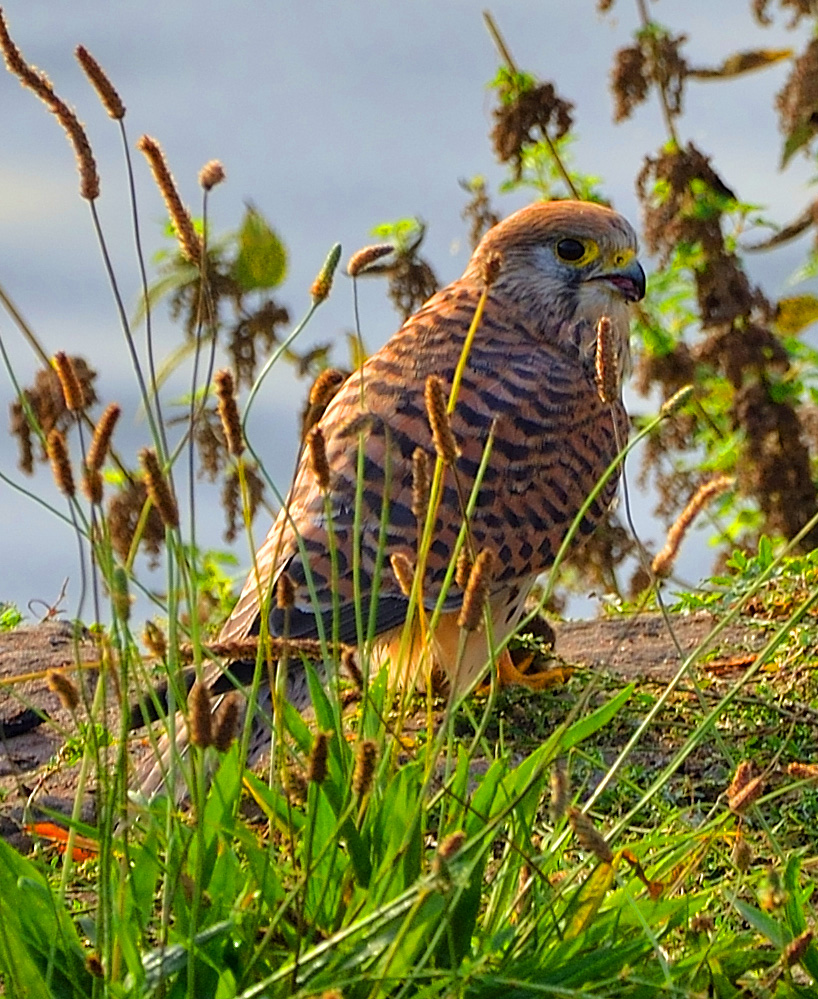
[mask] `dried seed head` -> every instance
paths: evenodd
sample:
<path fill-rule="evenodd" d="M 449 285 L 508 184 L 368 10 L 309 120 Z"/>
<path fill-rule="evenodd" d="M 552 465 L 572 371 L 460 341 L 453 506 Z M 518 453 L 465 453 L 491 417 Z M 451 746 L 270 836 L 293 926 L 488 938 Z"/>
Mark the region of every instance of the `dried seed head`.
<path fill-rule="evenodd" d="M 220 752 L 226 752 L 231 746 L 236 737 L 238 727 L 240 708 L 240 696 L 237 691 L 231 691 L 223 696 L 215 712 L 213 728 L 213 745 Z"/>
<path fill-rule="evenodd" d="M 439 846 L 437 853 L 438 857 L 444 862 L 448 861 L 458 853 L 466 839 L 465 832 L 458 830 L 446 836 Z"/>
<path fill-rule="evenodd" d="M 604 316 L 599 319 L 596 330 L 596 347 L 595 372 L 597 392 L 601 401 L 607 404 L 613 403 L 618 399 L 620 391 L 619 380 L 619 365 L 610 317 Z"/>
<path fill-rule="evenodd" d="M 83 468 L 83 474 L 81 486 L 84 494 L 91 504 L 101 505 L 103 498 L 103 481 L 101 473 L 96 469 L 90 467 L 86 464 Z"/>
<path fill-rule="evenodd" d="M 735 814 L 743 815 L 749 808 L 762 794 L 765 782 L 763 776 L 754 777 L 743 784 L 739 784 L 740 773 L 743 767 L 749 767 L 749 773 L 752 773 L 752 765 L 743 763 L 740 764 L 733 782 L 727 792 L 728 806 Z"/>
<path fill-rule="evenodd" d="M 363 798 L 370 789 L 377 759 L 377 744 L 370 740 L 362 740 L 358 746 L 353 774 L 353 792 L 359 798 Z"/>
<path fill-rule="evenodd" d="M 116 616 L 121 622 L 128 622 L 130 615 L 132 602 L 128 587 L 128 579 L 127 574 L 122 566 L 116 566 L 111 576 L 110 589 L 112 606 Z"/>
<path fill-rule="evenodd" d="M 455 579 L 456 583 L 462 590 L 466 589 L 473 566 L 473 562 L 470 551 L 466 545 L 462 546 L 458 554 L 455 571 Z"/>
<path fill-rule="evenodd" d="M 347 648 L 342 651 L 341 660 L 342 667 L 358 689 L 362 690 L 364 685 L 363 676 L 357 662 L 354 649 Z"/>
<path fill-rule="evenodd" d="M 315 305 L 319 304 L 327 298 L 331 290 L 334 274 L 340 259 L 341 251 L 341 245 L 337 242 L 329 252 L 320 272 L 313 283 L 310 293 Z"/>
<path fill-rule="evenodd" d="M 140 460 L 143 466 L 148 494 L 152 502 L 158 511 L 164 525 L 172 529 L 179 528 L 179 517 L 178 508 L 167 481 L 163 474 L 156 453 L 151 449 L 145 448 L 140 451 Z"/>
<path fill-rule="evenodd" d="M 166 162 L 159 143 L 150 136 L 142 135 L 136 146 L 145 156 L 148 161 L 156 183 L 164 200 L 182 252 L 193 264 L 202 265 L 202 240 L 196 232 L 189 212 L 183 205 L 174 181 Z"/>
<path fill-rule="evenodd" d="M 693 933 L 710 933 L 714 931 L 715 927 L 715 922 L 711 914 L 705 913 L 698 913 L 690 919 L 690 928 Z"/>
<path fill-rule="evenodd" d="M 327 773 L 328 746 L 331 733 L 325 732 L 318 732 L 315 736 L 311 753 L 308 761 L 307 778 L 309 782 L 320 784 L 325 780 Z"/>
<path fill-rule="evenodd" d="M 327 456 L 325 439 L 321 426 L 314 426 L 308 433 L 306 438 L 309 454 L 311 467 L 319 487 L 324 493 L 330 488 L 330 469 Z"/>
<path fill-rule="evenodd" d="M 446 465 L 454 466 L 457 456 L 457 447 L 447 407 L 442 380 L 437 375 L 429 375 L 426 381 L 425 392 L 425 401 L 434 444 L 437 454 Z"/>
<path fill-rule="evenodd" d="M 284 570 L 278 578 L 276 585 L 276 604 L 278 608 L 284 610 L 292 607 L 295 602 L 295 587 L 291 577 Z"/>
<path fill-rule="evenodd" d="M 118 93 L 97 61 L 84 46 L 80 45 L 75 49 L 76 57 L 110 117 L 120 121 L 125 115 L 125 107 Z"/>
<path fill-rule="evenodd" d="M 80 695 L 79 690 L 73 680 L 61 669 L 49 669 L 46 674 L 46 680 L 48 689 L 57 695 L 64 709 L 74 714 L 80 702 Z"/>
<path fill-rule="evenodd" d="M 116 403 L 111 403 L 105 410 L 96 425 L 91 443 L 88 451 L 87 460 L 88 467 L 95 470 L 101 469 L 107 457 L 113 432 L 121 412 L 120 406 Z"/>
<path fill-rule="evenodd" d="M 231 372 L 226 368 L 217 372 L 214 377 L 215 388 L 218 401 L 218 410 L 228 451 L 233 457 L 239 457 L 244 451 L 244 441 L 235 393 L 234 380 Z"/>
<path fill-rule="evenodd" d="M 734 486 L 734 478 L 722 475 L 713 478 L 702 484 L 669 530 L 664 548 L 653 558 L 652 569 L 656 577 L 666 577 L 670 572 L 682 542 L 693 520 L 712 499 Z"/>
<path fill-rule="evenodd" d="M 2 12 L 0 10 L 0 44 L 7 67 L 12 74 L 17 76 L 23 86 L 31 90 L 44 102 L 63 128 L 74 149 L 77 159 L 80 176 L 80 193 L 83 198 L 94 200 L 99 194 L 99 179 L 94 158 L 85 132 L 77 117 L 56 94 L 51 83 L 45 74 L 29 66 L 10 37 Z"/>
<path fill-rule="evenodd" d="M 660 411 L 661 416 L 665 417 L 669 417 L 687 403 L 693 395 L 695 390 L 693 385 L 686 385 L 681 388 L 662 404 Z"/>
<path fill-rule="evenodd" d="M 571 808 L 568 812 L 569 821 L 576 837 L 583 849 L 595 855 L 601 862 L 609 864 L 613 861 L 613 853 L 610 846 L 602 835 L 596 828 L 591 820 L 586 814 L 575 808 Z"/>
<path fill-rule="evenodd" d="M 781 963 L 784 967 L 790 967 L 796 963 L 800 963 L 813 939 L 814 933 L 813 929 L 806 929 L 786 946 L 782 954 Z"/>
<path fill-rule="evenodd" d="M 54 355 L 53 362 L 61 386 L 66 407 L 70 412 L 77 412 L 83 410 L 86 405 L 85 394 L 71 358 L 63 352 L 58 352 Z"/>
<path fill-rule="evenodd" d="M 199 173 L 199 184 L 204 190 L 208 191 L 225 180 L 225 172 L 223 166 L 220 161 L 214 159 L 206 163 L 201 169 Z"/>
<path fill-rule="evenodd" d="M 798 779 L 814 780 L 818 780 L 818 765 L 799 762 L 788 763 L 787 770 L 788 774 Z"/>
<path fill-rule="evenodd" d="M 347 377 L 340 369 L 328 368 L 319 374 L 312 386 L 309 395 L 309 405 L 323 411 L 336 394 Z"/>
<path fill-rule="evenodd" d="M 61 492 L 68 497 L 73 497 L 75 493 L 75 486 L 69 458 L 65 436 L 60 430 L 54 429 L 48 434 L 46 441 L 46 448 L 56 483 Z"/>
<path fill-rule="evenodd" d="M 391 554 L 390 559 L 392 570 L 397 580 L 402 592 L 406 597 L 410 597 L 414 576 L 414 567 L 406 554 L 397 550 Z"/>
<path fill-rule="evenodd" d="M 353 278 L 364 272 L 376 261 L 394 252 L 394 245 L 386 243 L 371 245 L 363 248 L 353 254 L 348 263 L 347 268 L 347 273 Z"/>
<path fill-rule="evenodd" d="M 163 630 L 154 621 L 148 620 L 145 623 L 143 633 L 143 642 L 150 653 L 158 659 L 165 660 L 167 653 L 167 639 Z"/>
<path fill-rule="evenodd" d="M 481 274 L 485 287 L 490 289 L 497 279 L 502 268 L 503 259 L 501 253 L 495 250 L 488 253 L 482 263 L 481 270 Z"/>
<path fill-rule="evenodd" d="M 430 491 L 430 470 L 428 453 L 422 447 L 416 447 L 412 456 L 412 511 L 419 527 L 424 524 L 427 516 Z"/>
<path fill-rule="evenodd" d="M 212 726 L 213 718 L 210 694 L 208 688 L 202 683 L 197 680 L 192 687 L 188 696 L 188 710 L 189 714 L 188 723 L 191 743 L 203 749 L 213 745 L 213 733 Z"/>
<path fill-rule="evenodd" d="M 566 812 L 568 805 L 570 790 L 568 775 L 564 760 L 560 759 L 556 761 L 551 771 L 550 780 L 550 811 L 553 822 L 559 821 Z"/>
<path fill-rule="evenodd" d="M 466 588 L 464 593 L 462 606 L 458 619 L 458 627 L 468 631 L 474 631 L 480 624 L 493 575 L 494 561 L 494 553 L 489 549 L 483 549 L 478 555 L 470 572 Z"/>

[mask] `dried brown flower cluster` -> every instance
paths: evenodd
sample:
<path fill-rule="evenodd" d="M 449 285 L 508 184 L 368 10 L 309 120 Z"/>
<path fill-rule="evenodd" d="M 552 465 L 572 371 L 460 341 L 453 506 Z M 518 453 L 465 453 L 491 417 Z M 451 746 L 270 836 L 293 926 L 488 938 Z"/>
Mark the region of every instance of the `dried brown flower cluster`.
<path fill-rule="evenodd" d="M 53 430 L 66 431 L 73 421 L 72 414 L 68 407 L 59 375 L 53 367 L 37 370 L 33 386 L 23 390 L 26 400 L 45 437 Z M 33 474 L 35 460 L 46 461 L 46 454 L 43 450 L 37 460 L 33 440 L 33 431 L 28 422 L 23 404 L 19 399 L 10 405 L 11 433 L 17 438 L 20 456 L 19 467 L 27 474 Z M 65 359 L 70 362 L 74 378 L 78 382 L 84 409 L 91 406 L 98 400 L 94 386 L 96 374 L 82 357 L 75 356 Z"/>
<path fill-rule="evenodd" d="M 126 483 L 108 502 L 107 521 L 113 547 L 120 559 L 125 563 L 131 549 L 144 505 L 148 497 L 146 483 L 141 479 L 135 479 Z M 150 557 L 152 564 L 157 562 L 165 543 L 165 531 L 162 519 L 156 507 L 152 505 L 143 526 L 140 540 L 140 544 Z"/>
<path fill-rule="evenodd" d="M 735 427 L 742 430 L 747 443 L 738 454 L 737 469 L 739 490 L 755 497 L 766 517 L 765 531 L 791 538 L 799 532 L 818 508 L 818 495 L 811 477 L 810 459 L 801 418 L 791 402 L 775 400 L 768 387 L 771 375 L 788 370 L 788 355 L 769 324 L 774 309 L 758 289 L 752 287 L 735 253 L 728 246 L 723 231 L 723 214 L 736 199 L 701 152 L 691 145 L 685 148 L 667 147 L 655 158 L 648 158 L 637 183 L 645 214 L 645 239 L 648 249 L 667 260 L 678 243 L 700 247 L 702 262 L 692 272 L 703 338 L 693 346 L 682 344 L 662 358 L 644 356 L 638 372 L 639 388 L 644 391 L 659 383 L 666 398 L 682 384 L 692 380 L 702 364 L 726 378 L 733 390 L 732 417 Z M 670 449 L 688 450 L 694 438 L 695 416 L 665 422 L 647 450 L 647 462 L 654 462 Z M 674 472 L 656 476 L 665 513 L 674 514 L 678 495 L 685 491 Z M 814 532 L 802 543 L 812 549 L 818 542 L 818 533 Z"/>
<path fill-rule="evenodd" d="M 500 105 L 493 111 L 495 122 L 490 138 L 500 162 L 512 164 L 516 179 L 521 179 L 525 148 L 539 141 L 536 131 L 552 140 L 558 140 L 568 133 L 573 123 L 572 112 L 573 104 L 559 97 L 553 84 L 548 82 L 526 86 L 520 82 L 521 78 L 516 74 L 511 74 L 499 90 Z"/>
<path fill-rule="evenodd" d="M 460 181 L 461 187 L 471 196 L 461 213 L 461 217 L 469 223 L 469 245 L 474 250 L 486 232 L 500 221 L 500 217 L 492 207 L 488 194 L 484 178 L 478 177 L 468 181 Z"/>
<path fill-rule="evenodd" d="M 776 99 L 776 104 L 781 130 L 786 138 L 784 157 L 785 162 L 790 155 L 807 144 L 818 132 L 818 39 L 812 39 L 800 57 L 795 61 L 790 75 Z"/>
<path fill-rule="evenodd" d="M 669 113 L 674 116 L 681 113 L 685 78 L 688 74 L 688 66 L 680 51 L 687 36 L 673 36 L 652 26 L 638 34 L 634 45 L 623 48 L 617 52 L 611 78 L 611 87 L 615 102 L 614 121 L 619 122 L 631 116 L 636 106 L 644 102 L 654 86 L 659 88 Z"/>
<path fill-rule="evenodd" d="M 789 29 L 795 27 L 803 17 L 814 17 L 815 12 L 813 0 L 777 0 L 782 10 L 789 10 L 791 14 L 791 19 L 788 24 Z M 772 0 L 752 0 L 752 11 L 759 23 L 766 26 L 773 22 L 768 12 Z"/>

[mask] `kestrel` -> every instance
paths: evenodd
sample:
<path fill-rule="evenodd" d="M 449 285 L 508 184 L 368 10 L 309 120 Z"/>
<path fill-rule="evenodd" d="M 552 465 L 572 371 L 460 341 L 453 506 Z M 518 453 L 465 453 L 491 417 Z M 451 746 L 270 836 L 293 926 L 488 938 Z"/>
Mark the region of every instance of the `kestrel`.
<path fill-rule="evenodd" d="M 255 558 L 254 567 L 219 639 L 228 643 L 259 632 L 261 607 L 266 605 L 271 635 L 337 640 L 360 648 L 370 628 L 372 663 L 388 662 L 393 673 L 412 679 L 428 657 L 458 692 L 468 688 L 487 667 L 491 649 L 500 646 L 519 621 L 526 597 L 537 575 L 548 569 L 580 508 L 627 439 L 628 420 L 618 390 L 629 356 L 629 306 L 645 294 L 645 274 L 637 259 L 637 238 L 630 224 L 615 211 L 589 202 L 557 201 L 529 205 L 490 229 L 478 245 L 462 277 L 432 296 L 389 340 L 343 383 L 311 433 L 320 438 L 318 469 L 309 448 L 302 454 L 289 497 Z M 476 308 L 488 283 L 484 309 L 467 355 L 450 423 L 456 449 L 454 465 L 444 467 L 436 519 L 419 586 L 422 607 L 411 635 L 402 636 L 410 600 L 393 567 L 393 556 L 405 566 L 418 567 L 420 531 L 413 489 L 421 448 L 431 469 L 437 457 L 425 399 L 429 375 L 438 376 L 448 399 Z M 464 521 L 464 502 L 474 502 L 466 534 L 468 551 L 494 553 L 486 594 L 492 625 L 464 632 L 458 622 L 465 592 L 450 579 L 434 633 L 421 634 L 437 606 Z M 597 326 L 607 316 L 617 367 L 615 398 L 602 402 L 595 375 Z M 604 516 L 618 487 L 615 473 L 585 512 L 577 536 L 587 536 Z M 309 701 L 301 663 L 289 658 L 288 696 L 300 709 Z M 287 606 L 276 600 L 275 587 L 286 576 Z M 269 706 L 269 688 L 259 698 Z M 473 489 L 483 461 L 479 489 Z"/>

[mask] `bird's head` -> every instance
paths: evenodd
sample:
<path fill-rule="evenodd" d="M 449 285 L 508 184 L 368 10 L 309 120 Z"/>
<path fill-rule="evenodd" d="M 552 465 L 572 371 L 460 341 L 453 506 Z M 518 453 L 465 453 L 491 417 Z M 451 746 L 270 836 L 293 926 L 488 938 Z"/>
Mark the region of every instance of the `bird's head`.
<path fill-rule="evenodd" d="M 488 261 L 500 267 L 491 289 L 524 304 L 540 329 L 559 330 L 586 320 L 589 340 L 600 318 L 607 315 L 621 343 L 623 362 L 626 358 L 629 321 L 629 306 L 645 296 L 645 274 L 637 258 L 637 239 L 633 228 L 622 216 L 608 208 L 590 202 L 554 201 L 535 203 L 513 214 L 487 232 L 476 249 L 464 276 L 470 280 L 484 281 Z"/>

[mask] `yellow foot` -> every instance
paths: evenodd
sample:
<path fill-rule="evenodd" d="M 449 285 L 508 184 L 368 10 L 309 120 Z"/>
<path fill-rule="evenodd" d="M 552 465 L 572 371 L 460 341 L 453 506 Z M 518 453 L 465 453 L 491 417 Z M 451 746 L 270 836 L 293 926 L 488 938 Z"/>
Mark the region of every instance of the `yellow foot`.
<path fill-rule="evenodd" d="M 498 679 L 500 686 L 520 685 L 532 690 L 543 690 L 560 683 L 565 683 L 571 674 L 570 669 L 563 667 L 556 667 L 528 674 L 528 672 L 535 658 L 535 654 L 526 654 L 519 664 L 514 663 L 511 653 L 506 648 L 501 655 L 497 665 L 498 673 Z"/>

